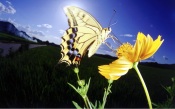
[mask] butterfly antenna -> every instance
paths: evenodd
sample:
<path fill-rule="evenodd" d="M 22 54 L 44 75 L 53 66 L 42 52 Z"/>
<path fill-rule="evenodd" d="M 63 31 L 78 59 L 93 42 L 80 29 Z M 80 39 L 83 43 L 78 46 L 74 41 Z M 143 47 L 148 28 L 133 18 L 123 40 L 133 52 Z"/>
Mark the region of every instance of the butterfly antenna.
<path fill-rule="evenodd" d="M 114 17 L 116 13 L 116 10 L 114 10 L 114 12 L 109 22 L 108 27 L 110 27 L 111 22 Z"/>
<path fill-rule="evenodd" d="M 116 24 L 117 22 L 116 20 L 116 22 L 110 25 L 109 27 L 110 27 Z"/>

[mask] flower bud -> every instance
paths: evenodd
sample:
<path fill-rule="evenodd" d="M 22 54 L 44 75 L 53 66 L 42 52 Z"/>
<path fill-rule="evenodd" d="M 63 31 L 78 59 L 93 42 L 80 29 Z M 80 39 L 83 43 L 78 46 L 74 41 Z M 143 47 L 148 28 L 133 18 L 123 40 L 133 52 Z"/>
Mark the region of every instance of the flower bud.
<path fill-rule="evenodd" d="M 77 81 L 79 86 L 81 86 L 81 87 L 85 85 L 85 80 L 79 80 Z"/>
<path fill-rule="evenodd" d="M 79 71 L 78 67 L 75 67 L 74 70 L 74 72 L 78 74 L 79 72 Z"/>

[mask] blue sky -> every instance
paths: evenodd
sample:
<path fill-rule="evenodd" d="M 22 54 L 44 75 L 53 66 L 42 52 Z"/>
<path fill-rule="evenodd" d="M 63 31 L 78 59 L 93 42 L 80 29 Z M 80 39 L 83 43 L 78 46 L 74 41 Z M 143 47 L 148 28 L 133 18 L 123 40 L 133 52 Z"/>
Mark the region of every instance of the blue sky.
<path fill-rule="evenodd" d="M 64 15 L 63 7 L 70 5 L 77 6 L 84 9 L 97 19 L 100 24 L 104 27 L 107 27 L 108 25 L 114 9 L 116 10 L 116 14 L 113 19 L 113 23 L 118 22 L 111 27 L 114 34 L 118 37 L 121 42 L 129 42 L 134 45 L 134 41 L 138 32 L 142 32 L 145 34 L 150 34 L 155 40 L 159 34 L 164 40 L 164 42 L 160 48 L 156 53 L 149 61 L 155 61 L 159 63 L 171 63 L 169 64 L 175 63 L 175 0 L 19 0 L 0 0 L 0 19 L 9 21 L 15 24 L 15 26 L 19 29 L 27 32 L 30 36 L 34 36 L 39 38 L 43 40 L 48 40 L 57 44 L 61 44 L 61 37 L 63 33 L 68 27 L 67 17 Z M 98 53 L 110 54 L 113 55 L 109 49 L 108 50 L 104 44 L 99 48 Z"/>

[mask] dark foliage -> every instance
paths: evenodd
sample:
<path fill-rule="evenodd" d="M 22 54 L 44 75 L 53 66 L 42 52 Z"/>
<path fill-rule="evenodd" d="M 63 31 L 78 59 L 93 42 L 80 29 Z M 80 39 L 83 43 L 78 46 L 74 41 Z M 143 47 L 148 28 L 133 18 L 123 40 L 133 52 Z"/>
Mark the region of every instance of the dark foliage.
<path fill-rule="evenodd" d="M 81 107 L 84 107 L 83 99 L 67 84 L 68 82 L 76 86 L 77 84 L 77 77 L 73 71 L 73 67 L 69 67 L 63 63 L 58 65 L 58 61 L 61 57 L 60 48 L 55 46 L 47 46 L 43 47 L 27 50 L 25 50 L 22 52 L 15 53 L 13 57 L 0 58 L 0 108 L 11 108 L 15 107 L 18 108 L 22 107 L 29 108 L 74 108 L 72 101 L 73 100 L 80 104 Z M 108 97 L 106 107 L 111 108 L 111 107 L 116 108 L 146 108 L 148 107 L 146 98 L 142 87 L 137 75 L 134 70 L 130 70 L 129 72 L 118 80 L 114 82 L 111 90 L 112 92 Z M 84 56 L 79 67 L 80 71 L 80 78 L 86 80 L 86 83 L 91 76 L 91 82 L 88 94 L 89 98 L 93 103 L 97 100 L 102 100 L 104 89 L 107 85 L 107 80 L 98 73 L 98 65 L 108 64 L 114 60 L 97 56 L 92 56 L 91 58 L 87 58 L 87 56 Z M 167 97 L 167 93 L 161 85 L 167 86 L 171 84 L 171 77 L 175 77 L 175 71 L 170 69 L 156 68 L 147 66 L 139 65 L 139 68 L 142 74 L 148 88 L 152 101 L 156 103 L 160 103 L 166 101 Z M 24 48 L 28 46 L 24 44 Z"/>

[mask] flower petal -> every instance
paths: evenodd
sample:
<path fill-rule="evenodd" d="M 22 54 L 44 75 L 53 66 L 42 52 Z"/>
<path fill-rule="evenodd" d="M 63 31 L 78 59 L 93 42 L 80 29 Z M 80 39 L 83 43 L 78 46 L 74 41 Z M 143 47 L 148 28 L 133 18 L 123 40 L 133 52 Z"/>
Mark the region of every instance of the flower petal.
<path fill-rule="evenodd" d="M 126 58 L 122 57 L 121 58 L 112 62 L 111 64 L 107 65 L 102 65 L 98 67 L 99 71 L 99 73 L 107 79 L 115 80 L 119 79 L 119 78 L 127 73 L 130 68 L 132 68 L 132 62 L 128 61 Z"/>
<path fill-rule="evenodd" d="M 134 54 L 132 58 L 131 57 L 132 61 L 132 62 L 136 62 L 140 60 L 140 58 L 139 58 L 142 52 L 141 52 L 144 48 L 143 49 L 144 43 L 145 40 L 146 42 L 146 37 L 143 33 L 139 32 L 137 35 L 137 39 L 135 44 L 134 47 Z"/>
<path fill-rule="evenodd" d="M 161 36 L 159 35 L 157 39 L 155 41 L 150 44 L 149 49 L 145 50 L 144 53 L 141 58 L 142 58 L 142 60 L 146 59 L 152 56 L 159 48 L 162 44 L 164 40 L 161 40 Z"/>
<path fill-rule="evenodd" d="M 153 41 L 152 37 L 148 34 L 147 37 L 145 36 L 146 37 L 144 41 L 143 40 L 144 45 L 143 43 L 142 48 L 140 56 L 139 56 L 142 61 L 142 57 L 146 54 L 144 53 L 147 53 L 147 49 L 148 51 L 152 45 Z"/>
<path fill-rule="evenodd" d="M 137 36 L 137 38 L 136 42 L 134 46 L 134 52 L 135 53 L 131 54 L 130 55 L 131 62 L 138 62 L 138 61 L 146 59 L 152 56 L 159 48 L 163 42 L 163 39 L 161 42 L 161 36 L 158 36 L 158 37 L 154 42 L 152 38 L 148 33 L 147 38 L 143 33 L 139 32 Z"/>

